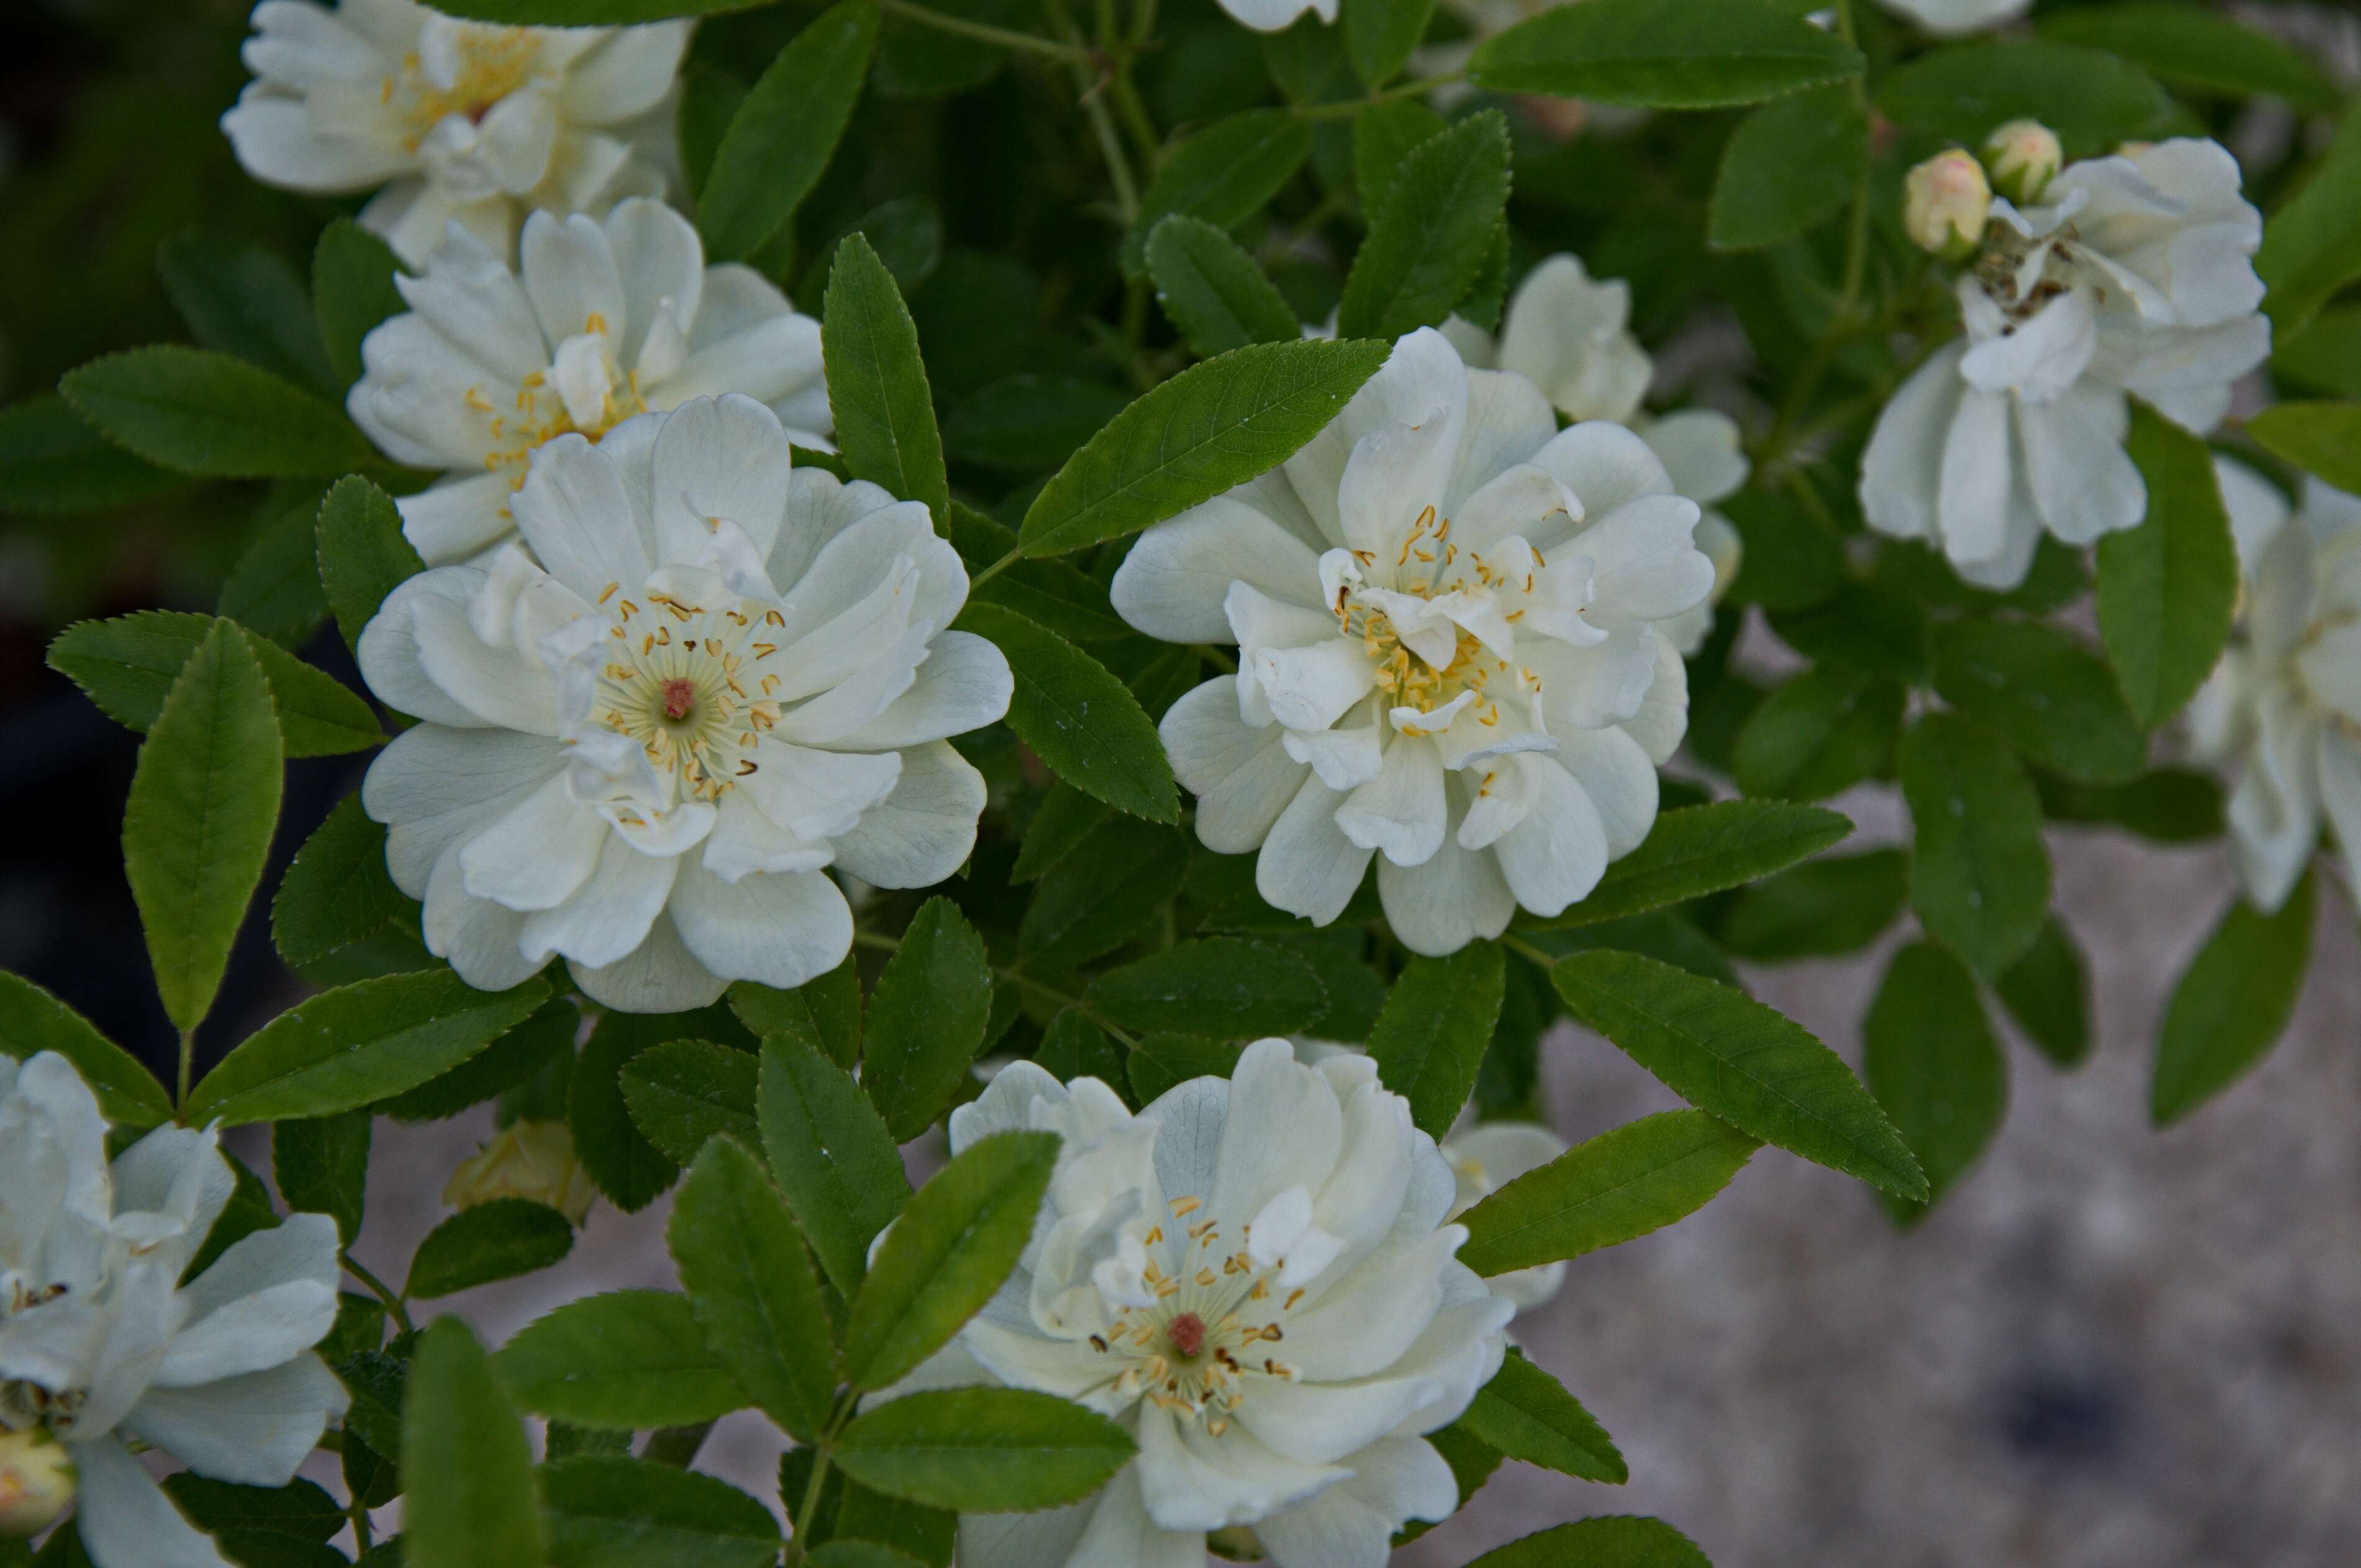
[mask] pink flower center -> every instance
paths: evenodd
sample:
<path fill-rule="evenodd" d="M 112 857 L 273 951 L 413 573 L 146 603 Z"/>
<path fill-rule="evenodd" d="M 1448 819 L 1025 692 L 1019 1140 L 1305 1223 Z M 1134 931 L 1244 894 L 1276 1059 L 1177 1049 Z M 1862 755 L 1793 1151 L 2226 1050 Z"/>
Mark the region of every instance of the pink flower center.
<path fill-rule="evenodd" d="M 687 678 L 676 677 L 664 681 L 660 690 L 664 713 L 668 719 L 678 721 L 688 717 L 695 706 L 697 693 L 696 684 Z"/>
<path fill-rule="evenodd" d="M 1201 1317 L 1193 1312 L 1185 1312 L 1171 1321 L 1167 1327 L 1167 1336 L 1175 1352 L 1183 1358 L 1195 1358 L 1202 1350 L 1207 1335 L 1206 1326 Z"/>

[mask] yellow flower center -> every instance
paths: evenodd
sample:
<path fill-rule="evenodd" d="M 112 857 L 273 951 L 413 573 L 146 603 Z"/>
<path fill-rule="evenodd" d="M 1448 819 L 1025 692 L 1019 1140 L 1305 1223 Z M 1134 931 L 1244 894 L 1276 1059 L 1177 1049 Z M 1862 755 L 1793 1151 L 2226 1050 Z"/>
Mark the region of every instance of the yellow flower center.
<path fill-rule="evenodd" d="M 607 727 L 639 742 L 657 773 L 673 777 L 679 794 L 715 801 L 758 769 L 752 751 L 783 712 L 772 695 L 782 682 L 758 667 L 778 651 L 773 635 L 785 622 L 778 611 L 741 601 L 706 608 L 650 590 L 645 606 L 610 584 L 599 602 L 614 614 L 609 659 L 601 667 L 593 713 Z"/>
<path fill-rule="evenodd" d="M 478 123 L 493 105 L 525 83 L 533 73 L 541 45 L 533 28 L 468 26 L 460 30 L 459 62 L 449 86 L 439 85 L 426 75 L 421 56 L 413 50 L 403 57 L 398 71 L 382 78 L 381 101 L 395 109 L 405 130 L 404 147 L 414 153 L 435 125 L 455 113 Z"/>

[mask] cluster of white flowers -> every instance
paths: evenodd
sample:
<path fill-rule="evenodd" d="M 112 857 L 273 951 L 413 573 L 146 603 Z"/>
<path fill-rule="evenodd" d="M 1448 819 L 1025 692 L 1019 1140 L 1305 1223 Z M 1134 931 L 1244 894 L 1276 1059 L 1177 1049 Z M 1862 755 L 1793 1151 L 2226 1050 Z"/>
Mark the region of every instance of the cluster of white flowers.
<path fill-rule="evenodd" d="M 1281 1568 L 1379 1568 L 1403 1523 L 1444 1519 L 1458 1504 L 1453 1474 L 1424 1435 L 1457 1418 L 1501 1365 L 1511 1305 L 1453 1256 L 1467 1233 L 1445 1221 L 1458 1196 L 1451 1168 L 1365 1056 L 1337 1054 L 1307 1067 L 1282 1039 L 1250 1046 L 1230 1079 L 1201 1078 L 1176 1087 L 1136 1115 L 1097 1079 L 1064 1085 L 1028 1061 L 1013 1064 L 950 1121 L 953 1151 L 1005 1130 L 1053 1130 L 1064 1140 L 1048 1201 L 1017 1272 L 950 1346 L 883 1398 L 924 1388 L 992 1383 L 1060 1394 L 1116 1420 L 1136 1437 L 1139 1456 L 1092 1499 L 1053 1511 L 962 1517 L 958 1560 L 968 1568 L 1195 1568 L 1209 1545 L 1266 1555 Z"/>
<path fill-rule="evenodd" d="M 2249 900 L 2264 910 L 2283 905 L 2318 848 L 2324 817 L 2343 851 L 2351 886 L 2361 890 L 2361 499 L 2310 479 L 2295 516 L 2279 492 L 2257 476 L 2225 461 L 2218 465 L 2246 578 L 2241 633 L 2190 707 L 2191 727 L 2199 757 L 2233 768 L 2238 778 L 2227 809 L 2234 862 Z"/>
<path fill-rule="evenodd" d="M 1884 533 L 1936 543 L 1968 581 L 1999 590 L 2022 583 L 2043 530 L 2075 546 L 2139 522 L 2147 509 L 2146 483 L 2125 450 L 2132 393 L 2195 433 L 2210 431 L 2228 411 L 2232 382 L 2268 356 L 2270 325 L 2257 310 L 2264 291 L 2250 260 L 2260 240 L 2260 215 L 2241 197 L 2238 165 L 2218 143 L 2184 137 L 2067 165 L 2040 190 L 2021 184 L 2029 205 L 1993 197 L 1981 252 L 1955 284 L 1966 336 L 1939 349 L 1906 381 L 1880 416 L 1862 462 L 1859 491 L 1867 522 Z M 1928 199 L 1957 202 L 1947 183 Z"/>
<path fill-rule="evenodd" d="M 966 599 L 967 574 L 922 505 L 791 462 L 788 437 L 770 408 L 736 394 L 623 421 L 596 444 L 569 433 L 544 444 L 511 504 L 521 536 L 481 563 L 430 568 L 390 594 L 358 643 L 363 675 L 388 705 L 420 718 L 373 762 L 362 793 L 366 810 L 389 827 L 388 864 L 398 885 L 423 902 L 426 944 L 475 986 L 514 986 L 562 954 L 585 992 L 620 1010 L 668 1013 L 708 1004 L 736 978 L 791 988 L 835 967 L 850 949 L 851 913 L 826 866 L 884 887 L 925 887 L 954 872 L 972 850 L 985 784 L 945 740 L 1001 718 L 1013 687 L 1005 659 L 984 639 L 945 629 Z"/>
<path fill-rule="evenodd" d="M 707 266 L 695 225 L 662 203 L 636 198 L 618 204 L 603 222 L 535 213 L 524 223 L 519 274 L 467 230 L 454 226 L 420 277 L 395 279 L 412 310 L 376 327 L 362 344 L 366 373 L 347 396 L 348 412 L 378 446 L 401 463 L 445 473 L 441 483 L 399 502 L 409 540 L 430 565 L 464 560 L 515 535 L 509 504 L 540 447 L 562 433 L 598 439 L 635 414 L 667 411 L 693 398 L 740 392 L 771 408 L 795 443 L 826 449 L 830 424 L 818 325 L 751 267 Z"/>
<path fill-rule="evenodd" d="M 1138 630 L 1180 643 L 1235 641 L 1239 671 L 1187 693 L 1167 714 L 1161 731 L 1180 780 L 1198 796 L 1198 837 L 1217 852 L 1259 851 L 1256 883 L 1270 905 L 1325 925 L 1340 915 L 1378 851 L 1378 890 L 1393 931 L 1412 951 L 1444 954 L 1501 931 L 1517 906 L 1554 915 L 1590 891 L 1609 861 L 1639 845 L 1657 811 L 1656 764 L 1672 755 L 1686 726 L 1686 673 L 1675 645 L 1659 628 L 1705 601 L 1716 569 L 1691 543 L 1699 508 L 1675 493 L 1663 462 L 1629 429 L 1598 420 L 1565 430 L 1533 383 L 1510 372 L 1469 371 L 1440 332 L 1411 333 L 1326 429 L 1275 471 L 1148 530 L 1113 581 L 1115 608 Z"/>
<path fill-rule="evenodd" d="M 105 1125 L 93 1094 L 66 1058 L 47 1052 L 22 1062 L 0 1055 L 0 1434 L 42 1433 L 61 1446 L 72 1469 L 48 1472 L 72 1484 L 80 1540 L 97 1568 L 227 1568 L 213 1543 L 183 1519 L 126 1443 L 160 1449 L 204 1477 L 252 1486 L 283 1486 L 347 1402 L 343 1386 L 311 1350 L 333 1327 L 337 1309 L 337 1231 L 328 1216 L 302 1213 L 235 1242 L 192 1280 L 181 1280 L 230 1199 L 235 1180 L 214 1132 L 161 1126 L 108 1163 Z M 61 1509 L 68 1489 L 57 1485 L 45 1501 Z"/>
<path fill-rule="evenodd" d="M 361 218 L 412 266 L 424 262 L 456 222 L 503 258 L 512 250 L 522 213 L 599 214 L 627 195 L 664 195 L 676 183 L 669 105 L 691 24 L 684 19 L 623 28 L 510 27 L 457 20 L 409 0 L 340 0 L 333 11 L 304 0 L 262 0 L 242 57 L 257 77 L 221 122 L 245 168 L 261 181 L 294 190 L 330 194 L 376 190 Z"/>

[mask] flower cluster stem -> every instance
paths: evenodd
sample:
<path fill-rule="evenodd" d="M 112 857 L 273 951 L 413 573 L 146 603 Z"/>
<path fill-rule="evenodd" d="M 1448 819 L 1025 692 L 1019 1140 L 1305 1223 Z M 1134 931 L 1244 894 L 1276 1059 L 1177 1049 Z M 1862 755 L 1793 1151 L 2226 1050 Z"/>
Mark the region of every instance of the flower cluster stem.
<path fill-rule="evenodd" d="M 1090 51 L 1079 46 L 1026 32 L 950 16 L 909 0 L 881 0 L 882 8 L 888 14 L 943 31 L 1074 63 L 1088 63 Z"/>
<path fill-rule="evenodd" d="M 339 1255 L 343 1267 L 368 1288 L 385 1307 L 401 1332 L 406 1334 L 415 1332 L 403 1299 L 353 1256 L 348 1250 L 342 1250 Z"/>

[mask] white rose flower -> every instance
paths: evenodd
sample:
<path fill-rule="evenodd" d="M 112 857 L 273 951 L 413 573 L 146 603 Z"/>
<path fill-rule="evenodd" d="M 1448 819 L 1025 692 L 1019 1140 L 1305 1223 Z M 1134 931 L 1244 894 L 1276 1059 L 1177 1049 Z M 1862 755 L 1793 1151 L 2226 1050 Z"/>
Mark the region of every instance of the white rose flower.
<path fill-rule="evenodd" d="M 1881 414 L 1862 462 L 1859 491 L 1868 523 L 1884 533 L 1938 543 L 1965 580 L 1994 589 L 2022 583 L 2043 528 L 2074 546 L 2137 523 L 2146 513 L 2146 484 L 2124 449 L 2131 392 L 2193 432 L 2208 432 L 2228 411 L 2232 382 L 2268 355 L 2269 323 L 2256 311 L 2264 290 L 2249 260 L 2260 239 L 2260 216 L 2241 196 L 2236 162 L 2215 142 L 2181 138 L 2067 166 L 2046 187 L 2043 204 L 2026 209 L 1995 199 L 1983 254 L 1956 285 L 1967 335 L 1939 350 L 1905 382 Z"/>
<path fill-rule="evenodd" d="M 181 1280 L 232 1194 L 235 1180 L 214 1131 L 162 1126 L 107 1164 L 104 1124 L 93 1094 L 65 1058 L 47 1052 L 23 1063 L 0 1056 L 0 1426 L 16 1432 L 43 1428 L 63 1444 L 73 1466 L 80 1537 L 96 1568 L 227 1568 L 211 1541 L 185 1520 L 126 1443 L 160 1449 L 204 1477 L 258 1486 L 284 1486 L 347 1401 L 343 1387 L 311 1349 L 332 1329 L 337 1309 L 337 1229 L 326 1215 L 302 1213 L 236 1241 L 194 1280 Z"/>
<path fill-rule="evenodd" d="M 1698 508 L 1673 492 L 1663 463 L 1629 430 L 1599 421 L 1565 430 L 1530 381 L 1505 372 L 1468 371 L 1439 332 L 1411 333 L 1331 424 L 1280 468 L 1148 530 L 1112 583 L 1114 605 L 1135 628 L 1171 641 L 1238 643 L 1240 670 L 1182 696 L 1160 726 L 1179 779 L 1198 795 L 1197 834 L 1217 852 L 1260 850 L 1256 883 L 1271 905 L 1325 925 L 1340 915 L 1378 850 L 1378 888 L 1395 933 L 1413 951 L 1438 955 L 1501 932 L 1517 905 L 1553 915 L 1589 892 L 1609 861 L 1640 844 L 1657 810 L 1656 764 L 1672 755 L 1686 725 L 1686 670 L 1660 624 L 1702 601 L 1715 569 L 1690 543 Z"/>
<path fill-rule="evenodd" d="M 1455 314 L 1441 328 L 1470 367 L 1508 369 L 1532 379 L 1560 413 L 1572 421 L 1609 420 L 1634 429 L 1664 463 L 1675 493 L 1697 502 L 1702 510 L 1694 543 L 1715 564 L 1714 586 L 1706 599 L 1664 622 L 1660 629 L 1684 655 L 1696 653 L 1711 630 L 1714 610 L 1742 563 L 1742 542 L 1736 529 L 1713 505 L 1741 489 L 1750 473 L 1737 422 L 1713 409 L 1686 409 L 1656 419 L 1640 407 L 1653 375 L 1653 362 L 1629 329 L 1630 288 L 1624 280 L 1592 281 L 1578 257 L 1562 253 L 1540 262 L 1522 280 L 1503 312 L 1499 340 Z"/>
<path fill-rule="evenodd" d="M 2224 464 L 2222 477 L 2248 577 L 2241 632 L 2192 703 L 2189 720 L 2199 756 L 2235 771 L 2238 778 L 2227 807 L 2233 861 L 2250 902 L 2268 912 L 2282 906 L 2319 844 L 2323 817 L 2343 850 L 2352 886 L 2361 887 L 2361 499 L 2308 480 L 2301 513 L 2292 519 L 2279 494 L 2253 474 Z"/>
<path fill-rule="evenodd" d="M 1455 1174 L 1455 1195 L 1446 1219 L 1456 1220 L 1503 1186 L 1566 1153 L 1571 1145 L 1543 1125 L 1517 1121 L 1478 1122 L 1471 1102 L 1437 1146 Z M 1520 1313 L 1548 1302 L 1562 1287 L 1566 1265 L 1560 1261 L 1495 1276 L 1486 1282 L 1494 1294 L 1511 1302 Z M 1365 1046 L 1300 1037 L 1290 1042 L 1298 1060 L 1314 1067 L 1336 1055 L 1366 1057 Z"/>
<path fill-rule="evenodd" d="M 1887 9 L 1909 17 L 1930 33 L 1945 37 L 1959 36 L 1989 28 L 2024 14 L 2030 7 L 2031 0 L 1882 0 Z"/>
<path fill-rule="evenodd" d="M 1055 1130 L 1065 1141 L 1032 1245 L 994 1300 L 900 1390 L 990 1381 L 1071 1398 L 1125 1425 L 1140 1454 L 1095 1497 L 1055 1511 L 961 1518 L 959 1559 L 965 1568 L 1188 1568 L 1202 1563 L 1208 1532 L 1246 1530 L 1279 1568 L 1379 1568 L 1406 1520 L 1444 1519 L 1458 1501 L 1451 1470 L 1423 1436 L 1457 1418 L 1502 1364 L 1510 1304 L 1454 1257 L 1466 1233 L 1444 1221 L 1455 1195 L 1451 1169 L 1364 1056 L 1299 1065 L 1284 1039 L 1248 1047 L 1232 1078 L 1183 1082 L 1137 1115 L 1093 1078 L 1064 1086 L 1031 1062 L 1014 1063 L 950 1120 L 954 1152 L 994 1132 Z"/>
<path fill-rule="evenodd" d="M 246 170 L 266 183 L 309 193 L 344 193 L 380 188 L 360 217 L 413 267 L 444 240 L 447 223 L 459 222 L 499 255 L 511 251 L 522 211 L 598 214 L 624 195 L 664 195 L 671 181 L 668 104 L 691 24 L 682 19 L 629 27 L 566 28 L 508 27 L 458 20 L 407 0 L 340 0 L 334 10 L 302 0 L 261 0 L 241 57 L 257 76 L 220 121 Z"/>
<path fill-rule="evenodd" d="M 707 268 L 695 226 L 660 202 L 635 198 L 618 204 L 603 222 L 535 213 L 525 223 L 517 275 L 467 231 L 454 226 L 420 277 L 395 280 L 412 310 L 372 329 L 362 345 L 367 374 L 347 395 L 348 412 L 378 446 L 401 464 L 445 472 L 440 483 L 399 502 L 406 535 L 430 566 L 467 559 L 514 534 L 509 502 L 542 444 L 569 432 L 598 440 L 627 417 L 671 409 L 693 398 L 739 392 L 770 407 L 796 443 L 827 449 L 830 423 L 818 326 L 752 268 L 733 264 Z"/>
<path fill-rule="evenodd" d="M 709 1003 L 736 978 L 791 988 L 837 965 L 850 948 L 851 915 L 827 865 L 884 887 L 925 887 L 955 872 L 972 850 L 985 784 L 945 740 L 1000 718 L 1013 688 L 1005 659 L 984 639 L 944 629 L 964 602 L 968 576 L 923 506 L 807 467 L 790 471 L 789 442 L 774 413 L 754 400 L 733 394 L 625 421 L 596 445 L 575 434 L 544 444 L 512 505 L 522 537 L 483 565 L 434 567 L 397 587 L 362 634 L 357 659 L 370 687 L 391 707 L 422 719 L 375 759 L 362 790 L 365 810 L 390 828 L 387 860 L 395 883 L 423 902 L 425 943 L 474 986 L 509 988 L 563 954 L 577 985 L 604 1004 L 626 1011 L 674 1012 Z"/>

